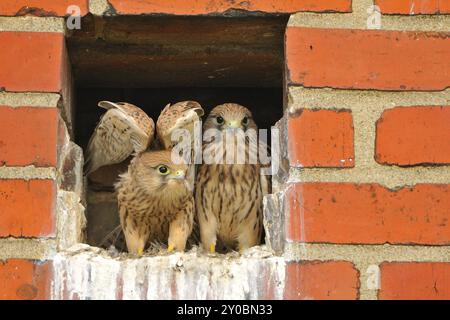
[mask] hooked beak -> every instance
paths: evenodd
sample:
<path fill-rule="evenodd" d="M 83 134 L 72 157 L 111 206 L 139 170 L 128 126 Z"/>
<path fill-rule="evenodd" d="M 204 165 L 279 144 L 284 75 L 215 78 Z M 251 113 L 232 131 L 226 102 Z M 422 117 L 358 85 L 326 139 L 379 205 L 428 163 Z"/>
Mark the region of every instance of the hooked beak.
<path fill-rule="evenodd" d="M 230 129 L 237 129 L 241 127 L 240 123 L 241 122 L 236 120 L 232 120 L 227 122 L 227 127 Z"/>
<path fill-rule="evenodd" d="M 185 172 L 182 170 L 177 170 L 173 175 L 171 178 L 173 179 L 180 180 L 184 180 L 185 178 Z"/>

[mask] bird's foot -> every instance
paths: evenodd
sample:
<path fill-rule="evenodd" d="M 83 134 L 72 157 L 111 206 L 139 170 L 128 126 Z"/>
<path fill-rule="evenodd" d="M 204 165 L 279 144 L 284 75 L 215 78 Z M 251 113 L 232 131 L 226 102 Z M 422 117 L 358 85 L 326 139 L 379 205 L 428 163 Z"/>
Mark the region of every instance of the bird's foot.
<path fill-rule="evenodd" d="M 169 245 L 167 251 L 169 253 L 173 252 L 174 250 L 174 246 L 173 245 Z"/>
<path fill-rule="evenodd" d="M 215 254 L 216 250 L 216 245 L 215 244 L 211 244 L 210 247 L 210 252 L 211 254 Z"/>

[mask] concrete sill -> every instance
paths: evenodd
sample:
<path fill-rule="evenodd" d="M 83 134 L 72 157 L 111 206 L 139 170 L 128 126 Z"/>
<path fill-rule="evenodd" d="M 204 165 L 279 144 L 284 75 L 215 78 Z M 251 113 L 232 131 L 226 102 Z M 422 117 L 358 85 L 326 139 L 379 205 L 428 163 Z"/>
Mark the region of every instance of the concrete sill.
<path fill-rule="evenodd" d="M 51 290 L 53 299 L 124 299 L 128 300 L 153 299 L 282 299 L 284 289 L 285 263 L 283 258 L 274 256 L 265 246 L 257 247 L 250 249 L 242 255 L 235 253 L 223 255 L 208 255 L 201 252 L 199 248 L 194 248 L 188 252 L 133 258 L 126 254 L 115 255 L 105 250 L 84 244 L 78 244 L 63 252 L 58 253 L 54 258 L 54 279 Z"/>

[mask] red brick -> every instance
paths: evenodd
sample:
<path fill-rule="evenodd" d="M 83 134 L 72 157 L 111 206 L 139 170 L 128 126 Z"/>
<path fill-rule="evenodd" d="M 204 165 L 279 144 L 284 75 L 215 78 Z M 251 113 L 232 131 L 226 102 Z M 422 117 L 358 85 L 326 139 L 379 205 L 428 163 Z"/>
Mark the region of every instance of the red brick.
<path fill-rule="evenodd" d="M 196 0 L 192 1 L 178 0 L 170 0 L 172 1 L 162 0 L 145 1 L 139 0 L 108 0 L 118 14 L 141 14 L 160 13 L 182 15 L 196 15 L 218 13 L 222 13 L 228 10 L 233 9 L 252 11 L 258 11 L 272 13 L 291 13 L 299 11 L 322 11 L 351 12 L 351 0 L 258 0 L 240 1 L 218 0 Z"/>
<path fill-rule="evenodd" d="M 57 140 L 58 112 L 56 108 L 13 108 L 4 106 L 0 106 L 0 165 L 17 166 L 35 165 L 36 166 L 56 166 L 57 148 Z"/>
<path fill-rule="evenodd" d="M 37 16 L 67 16 L 67 8 L 72 5 L 75 5 L 79 7 L 81 11 L 81 15 L 84 16 L 88 11 L 88 0 L 2 0 L 0 4 L 0 15 L 9 16 L 34 15 Z"/>
<path fill-rule="evenodd" d="M 409 165 L 426 164 L 450 164 L 450 106 L 445 107 L 404 107 L 387 110 L 383 113 L 377 124 L 376 147 L 376 161 L 383 164 Z"/>
<path fill-rule="evenodd" d="M 0 219 L 0 237 L 6 237 L 10 236 L 17 237 L 50 237 L 55 235 L 55 200 L 56 196 L 55 183 L 53 180 L 32 180 L 28 181 L 22 180 L 6 180 L 0 180 L 0 206 L 1 210 Z"/>
<path fill-rule="evenodd" d="M 26 91 L 49 92 L 60 92 L 62 85 L 62 80 L 61 82 L 63 58 L 65 55 L 64 35 L 60 33 L 32 32 L 0 32 L 0 41 L 3 45 L 0 51 L 0 86 L 9 91 L 15 91 L 22 92 Z"/>
<path fill-rule="evenodd" d="M 307 87 L 327 87 L 351 89 L 410 90 L 442 90 L 450 86 L 450 79 L 445 71 L 450 69 L 450 33 L 385 31 L 371 30 L 324 29 L 297 28 L 293 27 L 287 29 L 286 51 L 289 82 Z"/>
<path fill-rule="evenodd" d="M 450 1 L 446 0 L 375 0 L 375 4 L 379 6 L 382 13 L 387 14 L 440 14 L 438 13 L 446 14 L 450 14 Z"/>
<path fill-rule="evenodd" d="M 17 259 L 12 259 L 5 261 L 0 261 L 0 300 L 41 300 L 49 298 L 49 287 L 51 275 L 51 266 L 50 262 L 41 262 Z"/>
<path fill-rule="evenodd" d="M 299 183 L 290 185 L 287 192 L 287 209 L 290 215 L 287 232 L 288 239 L 296 241 L 316 243 L 360 244 L 405 244 L 446 245 L 450 244 L 450 225 L 448 213 L 450 206 L 450 185 L 444 185 L 422 184 L 393 191 L 376 184 L 326 183 Z"/>
<path fill-rule="evenodd" d="M 379 299 L 392 300 L 445 300 L 450 300 L 450 263 L 411 263 L 406 262 L 402 263 L 384 263 L 380 265 L 381 277 L 381 287 L 379 293 Z"/>
<path fill-rule="evenodd" d="M 298 115 L 290 116 L 288 122 L 289 148 L 289 158 L 291 166 L 304 167 L 354 167 L 353 123 L 351 111 L 343 110 L 311 110 L 303 109 Z"/>
<path fill-rule="evenodd" d="M 337 261 L 329 262 L 320 262 L 316 262 L 288 263 L 286 269 L 286 282 L 284 294 L 285 299 L 296 300 L 314 299 L 321 300 L 353 300 L 358 298 L 359 284 L 359 273 L 350 262 Z"/>

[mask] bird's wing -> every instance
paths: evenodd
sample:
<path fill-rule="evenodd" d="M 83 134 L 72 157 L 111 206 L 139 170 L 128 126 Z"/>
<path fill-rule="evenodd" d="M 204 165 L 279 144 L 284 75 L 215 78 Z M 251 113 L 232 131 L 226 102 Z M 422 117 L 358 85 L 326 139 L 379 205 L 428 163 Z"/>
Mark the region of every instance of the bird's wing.
<path fill-rule="evenodd" d="M 134 153 L 144 152 L 154 139 L 154 130 L 155 126 L 153 120 L 149 117 L 139 107 L 126 103 L 115 103 L 107 101 L 101 101 L 98 105 L 108 111 L 102 116 L 93 133 L 85 152 L 85 173 L 88 174 L 102 166 L 121 162 Z"/>
<path fill-rule="evenodd" d="M 175 129 L 188 129 L 192 137 L 193 136 L 194 124 L 197 121 L 204 115 L 204 110 L 198 102 L 192 101 L 183 101 L 172 105 L 168 104 L 162 111 L 157 121 L 156 128 L 158 137 L 165 149 L 169 149 L 172 145 L 171 136 Z"/>
<path fill-rule="evenodd" d="M 145 151 L 149 145 L 153 142 L 155 126 L 154 122 L 143 110 L 136 106 L 132 104 L 125 102 L 120 102 L 114 103 L 107 101 L 102 101 L 97 104 L 101 107 L 109 110 L 115 108 L 119 110 L 123 113 L 125 119 L 132 129 L 131 135 L 133 140 L 136 141 L 132 144 L 135 145 L 135 151 L 140 152 Z M 146 142 L 146 144 L 142 145 L 141 142 Z"/>

